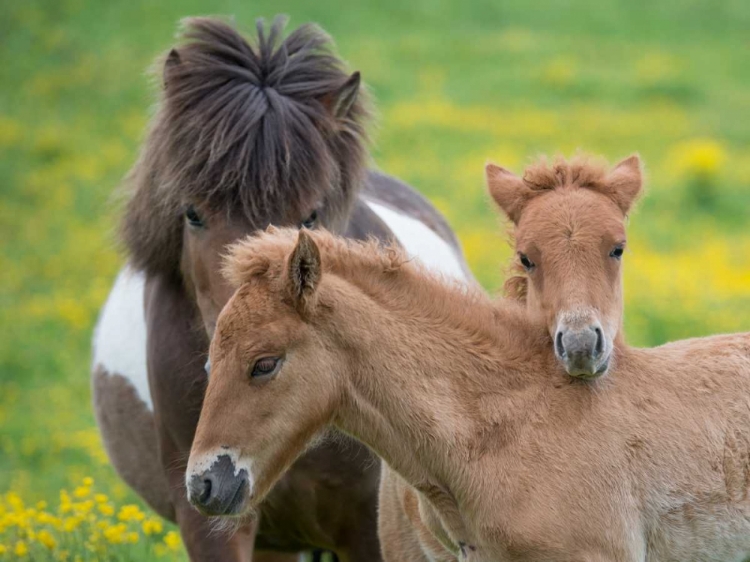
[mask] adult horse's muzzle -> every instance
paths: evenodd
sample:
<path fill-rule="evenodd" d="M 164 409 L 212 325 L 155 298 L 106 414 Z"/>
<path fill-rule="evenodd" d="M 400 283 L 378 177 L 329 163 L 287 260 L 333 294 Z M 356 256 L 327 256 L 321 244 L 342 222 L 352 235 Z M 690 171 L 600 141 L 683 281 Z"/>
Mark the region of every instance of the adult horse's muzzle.
<path fill-rule="evenodd" d="M 189 501 L 203 514 L 211 516 L 220 516 L 239 515 L 243 513 L 245 504 L 249 495 L 251 486 L 249 475 L 246 469 L 238 469 L 228 454 L 218 455 L 205 471 L 192 471 L 187 478 L 187 489 Z"/>
<path fill-rule="evenodd" d="M 572 326 L 563 321 L 558 324 L 555 339 L 555 353 L 564 366 L 569 375 L 576 378 L 589 379 L 595 379 L 607 373 L 609 362 L 612 347 L 605 336 L 601 324 L 597 321 L 587 323 L 583 326 Z"/>

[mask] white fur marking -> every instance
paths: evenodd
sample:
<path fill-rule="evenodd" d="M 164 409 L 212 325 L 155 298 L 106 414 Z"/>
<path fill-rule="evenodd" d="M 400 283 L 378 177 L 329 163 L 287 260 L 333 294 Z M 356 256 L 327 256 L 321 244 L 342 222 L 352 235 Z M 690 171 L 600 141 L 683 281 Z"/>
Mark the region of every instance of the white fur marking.
<path fill-rule="evenodd" d="M 430 228 L 418 220 L 398 212 L 384 205 L 371 201 L 366 201 L 370 207 L 390 229 L 409 255 L 417 258 L 432 271 L 438 272 L 459 280 L 468 281 L 459 258 L 449 243 L 444 240 Z"/>
<path fill-rule="evenodd" d="M 153 405 L 148 382 L 146 356 L 146 326 L 144 312 L 144 295 L 145 279 L 143 274 L 125 266 L 119 274 L 101 313 L 95 329 L 93 341 L 93 367 L 101 365 L 108 374 L 117 374 L 127 378 L 149 410 L 153 411 Z"/>

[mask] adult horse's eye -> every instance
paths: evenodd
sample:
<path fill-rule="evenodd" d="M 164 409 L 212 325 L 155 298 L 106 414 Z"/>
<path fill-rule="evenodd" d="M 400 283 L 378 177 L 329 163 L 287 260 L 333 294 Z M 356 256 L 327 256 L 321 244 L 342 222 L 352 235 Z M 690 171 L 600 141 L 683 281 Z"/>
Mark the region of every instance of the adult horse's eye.
<path fill-rule="evenodd" d="M 203 220 L 192 205 L 190 205 L 185 212 L 185 216 L 189 224 L 194 227 L 203 227 L 204 225 Z"/>
<path fill-rule="evenodd" d="M 302 222 L 301 226 L 305 228 L 312 229 L 315 225 L 317 221 L 317 211 L 313 211 L 309 217 Z"/>
<path fill-rule="evenodd" d="M 624 248 L 622 245 L 618 245 L 610 252 L 609 256 L 611 257 L 619 260 L 623 256 Z"/>
<path fill-rule="evenodd" d="M 526 270 L 527 271 L 531 271 L 535 266 L 535 264 L 530 260 L 526 254 L 520 253 L 519 254 L 519 258 L 522 265 Z"/>
<path fill-rule="evenodd" d="M 265 357 L 256 361 L 250 372 L 250 377 L 258 379 L 271 377 L 277 373 L 282 363 L 281 357 Z"/>

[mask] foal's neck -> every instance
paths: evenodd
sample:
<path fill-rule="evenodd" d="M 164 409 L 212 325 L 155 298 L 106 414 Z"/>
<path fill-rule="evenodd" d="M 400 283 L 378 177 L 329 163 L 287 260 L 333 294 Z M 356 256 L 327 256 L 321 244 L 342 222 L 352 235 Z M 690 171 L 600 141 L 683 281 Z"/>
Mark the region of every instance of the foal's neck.
<path fill-rule="evenodd" d="M 508 395 L 538 382 L 540 358 L 550 354 L 543 327 L 530 324 L 522 308 L 504 301 L 493 303 L 484 294 L 444 283 L 407 264 L 386 281 L 374 282 L 372 276 L 351 275 L 348 279 L 330 270 L 322 301 L 330 300 L 333 311 L 326 328 L 347 353 L 346 360 L 351 364 L 342 406 L 337 413 L 336 424 L 371 447 L 393 468 L 415 487 L 456 481 L 466 464 L 482 455 L 483 440 L 487 434 L 485 425 L 494 412 L 482 412 L 483 406 L 497 406 L 497 396 L 506 404 Z"/>

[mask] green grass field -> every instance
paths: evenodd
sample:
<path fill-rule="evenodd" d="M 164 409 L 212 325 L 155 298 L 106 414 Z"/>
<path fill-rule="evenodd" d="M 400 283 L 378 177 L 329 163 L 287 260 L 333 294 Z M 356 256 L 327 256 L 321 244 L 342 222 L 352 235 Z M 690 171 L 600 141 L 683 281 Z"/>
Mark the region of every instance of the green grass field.
<path fill-rule="evenodd" d="M 113 235 L 119 212 L 113 191 L 134 160 L 155 96 L 145 72 L 154 57 L 172 44 L 179 19 L 188 15 L 227 14 L 249 30 L 256 17 L 288 12 L 291 26 L 315 20 L 334 36 L 342 56 L 361 72 L 377 102 L 379 116 L 373 151 L 375 165 L 412 183 L 435 202 L 457 229 L 474 271 L 489 290 L 499 288 L 511 251 L 503 237 L 504 229 L 484 192 L 483 165 L 488 158 L 517 171 L 539 154 L 571 154 L 579 149 L 615 160 L 638 150 L 647 165 L 648 194 L 632 217 L 626 265 L 626 331 L 631 344 L 652 345 L 673 339 L 725 331 L 750 330 L 750 226 L 750 4 L 744 0 L 526 2 L 519 0 L 464 2 L 383 0 L 366 4 L 269 0 L 251 2 L 38 0 L 25 2 L 11 0 L 0 4 L 0 239 L 2 254 L 0 289 L 0 494 L 13 491 L 0 502 L 0 558 L 60 559 L 61 545 L 48 549 L 46 535 L 30 537 L 8 516 L 43 499 L 62 519 L 74 515 L 83 521 L 70 532 L 69 558 L 102 559 L 102 546 L 87 550 L 86 542 L 107 545 L 107 559 L 138 560 L 152 555 L 181 556 L 174 536 L 148 526 L 131 509 L 118 519 L 121 506 L 138 501 L 117 480 L 101 451 L 89 404 L 89 345 L 92 327 L 121 261 Z M 58 494 L 64 487 L 73 498 L 66 502 Z M 91 511 L 105 523 L 86 519 Z M 95 484 L 81 484 L 83 477 L 93 477 Z"/>

